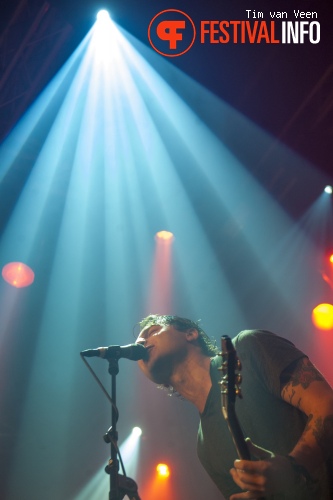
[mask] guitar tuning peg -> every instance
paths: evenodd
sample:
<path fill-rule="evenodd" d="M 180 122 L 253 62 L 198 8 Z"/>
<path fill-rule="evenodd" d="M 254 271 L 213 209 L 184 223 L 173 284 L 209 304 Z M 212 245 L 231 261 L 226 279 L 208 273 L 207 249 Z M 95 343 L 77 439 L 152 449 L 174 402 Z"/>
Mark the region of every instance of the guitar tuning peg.
<path fill-rule="evenodd" d="M 242 376 L 239 372 L 236 377 L 236 383 L 237 385 L 241 384 L 242 380 Z"/>
<path fill-rule="evenodd" d="M 221 394 L 228 394 L 228 387 L 227 380 L 222 379 L 219 383 L 219 384 L 221 387 Z"/>
<path fill-rule="evenodd" d="M 237 370 L 241 371 L 242 367 L 241 362 L 238 357 L 236 362 Z"/>
<path fill-rule="evenodd" d="M 235 389 L 235 393 L 241 400 L 242 398 L 242 392 L 240 387 L 236 387 Z"/>

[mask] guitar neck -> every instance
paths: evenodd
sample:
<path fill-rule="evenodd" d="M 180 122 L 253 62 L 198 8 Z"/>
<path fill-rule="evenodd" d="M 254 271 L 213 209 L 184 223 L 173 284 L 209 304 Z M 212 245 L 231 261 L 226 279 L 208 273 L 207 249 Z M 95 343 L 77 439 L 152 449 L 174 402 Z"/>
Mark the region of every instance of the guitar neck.
<path fill-rule="evenodd" d="M 251 460 L 251 458 L 244 436 L 238 420 L 236 416 L 234 405 L 229 405 L 228 411 L 228 415 L 225 416 L 231 436 L 235 445 L 238 456 L 241 459 L 247 460 Z"/>
<path fill-rule="evenodd" d="M 240 372 L 241 366 L 237 358 L 236 353 L 231 340 L 228 336 L 221 336 L 221 347 L 222 365 L 220 369 L 222 373 L 222 379 L 220 383 L 221 387 L 222 411 L 224 417 L 226 421 L 236 449 L 239 459 L 246 460 L 251 460 L 251 456 L 248 449 L 243 433 L 236 414 L 235 408 L 236 396 L 242 397 L 239 385 L 241 380 Z M 263 496 L 257 500 L 265 500 Z"/>
<path fill-rule="evenodd" d="M 239 385 L 241 380 L 240 371 L 241 367 L 231 340 L 229 336 L 223 336 L 221 339 L 221 347 L 222 365 L 220 369 L 222 373 L 222 379 L 220 383 L 221 387 L 222 407 L 223 416 L 226 420 L 239 457 L 241 459 L 251 460 L 250 455 L 243 433 L 236 415 L 235 406 L 237 394 L 241 398 L 241 391 Z"/>

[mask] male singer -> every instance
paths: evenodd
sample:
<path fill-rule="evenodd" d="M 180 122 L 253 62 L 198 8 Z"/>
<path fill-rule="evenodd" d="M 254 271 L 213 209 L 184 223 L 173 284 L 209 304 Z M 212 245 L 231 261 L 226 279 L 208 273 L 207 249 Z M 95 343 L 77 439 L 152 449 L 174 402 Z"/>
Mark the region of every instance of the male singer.
<path fill-rule="evenodd" d="M 150 315 L 140 322 L 141 331 L 136 342 L 142 344 L 147 350 L 147 359 L 138 361 L 139 367 L 150 380 L 179 394 L 195 405 L 200 414 L 200 425 L 198 435 L 198 455 L 201 463 L 226 499 L 235 500 L 264 498 L 268 500 L 327 500 L 333 498 L 332 474 L 333 454 L 333 390 L 306 356 L 290 342 L 270 332 L 259 330 L 249 330 L 241 332 L 232 340 L 242 365 L 242 386 L 243 398 L 237 401 L 236 412 L 245 436 L 249 438 L 248 447 L 253 460 L 238 460 L 233 442 L 221 409 L 221 390 L 219 385 L 221 358 L 209 338 L 196 322 L 175 316 Z"/>

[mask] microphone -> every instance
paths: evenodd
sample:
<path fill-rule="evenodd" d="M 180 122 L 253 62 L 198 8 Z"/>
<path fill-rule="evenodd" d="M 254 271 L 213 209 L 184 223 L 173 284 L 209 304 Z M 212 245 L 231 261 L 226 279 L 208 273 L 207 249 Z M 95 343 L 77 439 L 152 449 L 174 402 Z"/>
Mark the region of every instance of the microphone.
<path fill-rule="evenodd" d="M 94 349 L 90 349 L 80 352 L 80 355 L 86 357 L 100 357 L 108 360 L 113 359 L 117 360 L 121 358 L 125 358 L 130 360 L 137 361 L 143 359 L 148 359 L 148 351 L 143 345 L 138 343 L 136 343 L 123 346 L 112 345 L 107 347 L 101 347 Z"/>

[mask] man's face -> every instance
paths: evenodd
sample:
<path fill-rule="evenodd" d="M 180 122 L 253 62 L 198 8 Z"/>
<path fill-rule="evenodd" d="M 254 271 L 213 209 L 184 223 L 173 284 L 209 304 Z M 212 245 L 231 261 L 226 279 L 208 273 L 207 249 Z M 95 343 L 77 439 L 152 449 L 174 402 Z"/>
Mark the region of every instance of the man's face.
<path fill-rule="evenodd" d="M 143 372 L 149 379 L 158 384 L 168 384 L 170 376 L 175 365 L 182 361 L 186 355 L 189 343 L 187 339 L 186 333 L 175 329 L 172 325 L 152 325 L 141 331 L 136 341 L 137 343 L 141 343 L 148 349 L 148 359 L 138 361 L 138 365 Z"/>

